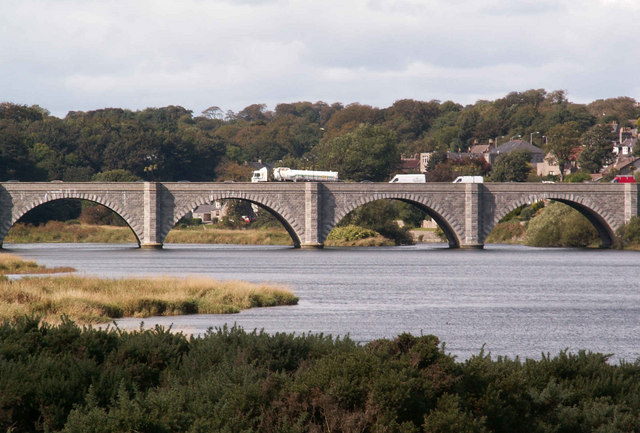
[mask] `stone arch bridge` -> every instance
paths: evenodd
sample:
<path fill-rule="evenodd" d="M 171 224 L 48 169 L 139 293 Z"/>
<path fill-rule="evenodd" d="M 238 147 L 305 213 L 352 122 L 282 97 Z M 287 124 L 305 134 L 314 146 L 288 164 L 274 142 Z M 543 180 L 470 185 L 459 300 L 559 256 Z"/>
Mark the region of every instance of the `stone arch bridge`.
<path fill-rule="evenodd" d="M 438 224 L 446 234 L 450 247 L 482 248 L 489 232 L 502 217 L 519 206 L 545 199 L 553 199 L 571 206 L 587 217 L 597 229 L 606 248 L 613 243 L 615 230 L 638 213 L 638 188 L 636 184 L 571 184 L 503 183 L 467 184 L 435 183 L 410 184 L 368 183 L 201 183 L 179 182 L 136 182 L 132 183 L 98 182 L 6 182 L 0 184 L 0 246 L 9 229 L 22 216 L 39 205 L 59 199 L 84 199 L 104 205 L 120 215 L 127 222 L 142 248 L 161 248 L 167 234 L 178 220 L 199 205 L 225 199 L 239 199 L 246 200 L 270 211 L 287 229 L 295 247 L 321 247 L 332 228 L 351 211 L 367 203 L 381 199 L 394 199 L 410 203 L 427 212 Z"/>

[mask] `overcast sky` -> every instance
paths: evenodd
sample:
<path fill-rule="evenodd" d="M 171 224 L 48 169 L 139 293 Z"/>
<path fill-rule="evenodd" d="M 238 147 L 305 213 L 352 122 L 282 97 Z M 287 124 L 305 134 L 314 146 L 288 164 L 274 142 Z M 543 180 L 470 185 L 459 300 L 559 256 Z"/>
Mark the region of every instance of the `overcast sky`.
<path fill-rule="evenodd" d="M 185 0 L 0 0 L 0 101 L 42 106 L 61 118 L 71 111 L 118 107 L 134 110 L 178 104 L 198 114 L 211 105 L 236 112 L 253 103 L 264 103 L 272 110 L 279 102 L 316 101 L 368 104 L 383 108 L 402 98 L 450 100 L 464 104 L 502 97 L 509 92 L 538 88 L 567 91 L 570 101 L 584 103 L 603 98 L 629 96 L 640 100 L 640 0 Z"/>

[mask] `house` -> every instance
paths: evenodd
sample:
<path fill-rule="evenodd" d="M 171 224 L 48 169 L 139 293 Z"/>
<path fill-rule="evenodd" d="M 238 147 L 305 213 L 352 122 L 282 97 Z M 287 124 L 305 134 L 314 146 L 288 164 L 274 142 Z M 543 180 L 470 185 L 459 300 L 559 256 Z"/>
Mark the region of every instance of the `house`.
<path fill-rule="evenodd" d="M 617 173 L 623 175 L 633 175 L 640 167 L 640 157 L 636 156 L 629 155 L 625 156 L 619 156 L 615 162 L 604 169 L 602 172 L 606 174 L 612 170 L 617 170 Z"/>
<path fill-rule="evenodd" d="M 491 141 L 489 144 L 483 145 L 476 144 L 471 147 L 469 151 L 470 154 L 477 158 L 480 157 L 484 158 L 488 163 L 489 161 L 489 157 L 488 155 L 492 147 Z"/>
<path fill-rule="evenodd" d="M 637 138 L 630 137 L 632 138 L 626 138 L 619 142 L 614 143 L 612 150 L 614 154 L 624 156 L 628 155 L 632 155 L 635 147 L 637 143 Z"/>
<path fill-rule="evenodd" d="M 227 215 L 228 208 L 227 204 L 220 201 L 215 201 L 211 204 L 206 204 L 198 206 L 192 213 L 192 217 L 201 219 L 203 224 L 209 224 L 219 220 Z"/>
<path fill-rule="evenodd" d="M 543 150 L 523 140 L 511 140 L 496 148 L 492 148 L 488 153 L 489 158 L 488 161 L 492 166 L 498 157 L 504 154 L 508 154 L 512 152 L 525 150 L 529 152 L 531 156 L 530 163 L 535 166 L 535 165 L 544 161 L 544 155 Z"/>
<path fill-rule="evenodd" d="M 537 175 L 542 177 L 550 175 L 555 176 L 560 175 L 560 168 L 558 164 L 549 161 L 554 161 L 552 155 L 547 154 L 541 163 L 540 161 L 534 165 Z"/>

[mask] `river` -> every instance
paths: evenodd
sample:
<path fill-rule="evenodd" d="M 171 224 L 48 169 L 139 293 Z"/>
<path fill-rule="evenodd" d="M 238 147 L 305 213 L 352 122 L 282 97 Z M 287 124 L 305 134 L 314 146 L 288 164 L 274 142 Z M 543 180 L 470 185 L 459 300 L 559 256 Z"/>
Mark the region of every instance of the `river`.
<path fill-rule="evenodd" d="M 401 333 L 434 334 L 446 343 L 446 350 L 461 360 L 479 353 L 482 347 L 493 355 L 539 359 L 542 353 L 554 355 L 565 348 L 574 353 L 581 349 L 614 354 L 612 361 L 634 361 L 640 357 L 640 277 L 636 267 L 640 262 L 640 253 L 630 251 L 534 248 L 504 245 L 487 245 L 484 250 L 452 250 L 439 243 L 403 247 L 349 248 L 326 248 L 322 250 L 302 250 L 278 246 L 196 245 L 167 244 L 163 250 L 140 250 L 131 245 L 97 244 L 4 244 L 6 250 L 49 266 L 73 266 L 82 274 L 102 276 L 188 275 L 207 275 L 214 278 L 280 283 L 289 287 L 300 299 L 298 306 L 250 309 L 237 314 L 158 317 L 144 319 L 145 328 L 158 324 L 191 333 L 202 334 L 209 328 L 237 324 L 247 330 L 262 329 L 268 332 L 321 333 L 349 337 L 362 343 L 379 338 L 392 338 Z M 121 328 L 138 328 L 142 319 L 124 319 L 116 321 Z"/>

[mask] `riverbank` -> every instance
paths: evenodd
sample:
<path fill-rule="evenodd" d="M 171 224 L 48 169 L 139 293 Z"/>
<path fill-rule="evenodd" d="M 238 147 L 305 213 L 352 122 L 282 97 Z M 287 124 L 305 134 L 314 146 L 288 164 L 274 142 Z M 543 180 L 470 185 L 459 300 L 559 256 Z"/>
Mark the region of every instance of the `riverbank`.
<path fill-rule="evenodd" d="M 47 274 L 69 272 L 73 272 L 76 270 L 71 267 L 62 267 L 48 268 L 38 264 L 34 261 L 29 261 L 15 255 L 6 253 L 0 253 L 0 277 L 7 274 Z"/>
<path fill-rule="evenodd" d="M 4 243 L 14 243 L 18 244 L 33 243 L 137 243 L 136 238 L 129 227 L 101 225 L 92 225 L 51 221 L 40 226 L 28 225 L 19 223 L 14 225 L 4 239 Z M 175 228 L 170 231 L 165 239 L 165 243 L 190 244 L 226 244 L 249 245 L 292 245 L 292 239 L 284 227 L 230 229 L 212 225 L 198 225 L 185 228 Z M 332 238 L 327 241 L 326 246 L 383 246 L 394 245 L 392 241 L 376 233 L 364 239 L 346 239 Z"/>

